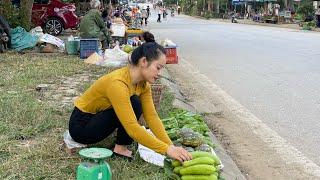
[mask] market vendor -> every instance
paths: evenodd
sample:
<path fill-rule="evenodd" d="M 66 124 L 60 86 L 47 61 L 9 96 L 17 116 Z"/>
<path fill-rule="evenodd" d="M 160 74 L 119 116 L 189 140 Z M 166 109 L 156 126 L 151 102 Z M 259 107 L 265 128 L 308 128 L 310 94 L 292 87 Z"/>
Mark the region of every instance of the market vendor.
<path fill-rule="evenodd" d="M 97 38 L 101 41 L 102 45 L 103 50 L 104 49 L 108 48 L 108 46 L 111 40 L 110 33 L 108 29 L 106 28 L 106 24 L 103 19 L 100 12 L 101 4 L 99 0 L 91 0 L 90 3 L 91 10 L 81 19 L 80 26 L 80 37 L 83 38 Z"/>
<path fill-rule="evenodd" d="M 167 134 L 154 106 L 152 96 L 150 83 L 154 83 L 159 76 L 161 70 L 166 63 L 165 48 L 154 42 L 145 43 L 138 47 L 132 52 L 130 65 L 112 72 L 103 76 L 93 83 L 87 91 L 75 101 L 75 107 L 71 115 L 69 125 L 70 136 L 77 142 L 85 144 L 91 144 L 96 143 L 108 137 L 111 133 L 117 129 L 116 143 L 113 151 L 115 155 L 119 155 L 128 158 L 132 157 L 132 152 L 126 148 L 134 141 L 133 140 L 161 154 L 165 154 L 170 157 L 181 161 L 190 160 L 192 157 L 186 150 L 181 147 L 174 146 Z M 139 124 L 138 121 L 142 114 L 148 126 L 155 136 L 148 133 L 146 129 Z"/>

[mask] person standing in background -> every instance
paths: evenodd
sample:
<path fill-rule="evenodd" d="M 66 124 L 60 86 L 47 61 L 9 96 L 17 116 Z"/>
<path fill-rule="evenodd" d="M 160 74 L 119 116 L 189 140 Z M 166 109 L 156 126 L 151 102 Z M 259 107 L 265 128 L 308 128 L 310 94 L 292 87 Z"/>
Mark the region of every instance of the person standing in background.
<path fill-rule="evenodd" d="M 150 11 L 150 7 L 148 5 L 147 8 L 146 7 L 148 17 L 147 17 L 148 19 L 151 14 Z"/>
<path fill-rule="evenodd" d="M 112 21 L 110 16 L 110 12 L 109 8 L 107 8 L 102 11 L 102 15 L 101 15 L 104 21 L 105 22 L 108 29 L 111 29 Z"/>
<path fill-rule="evenodd" d="M 320 6 L 319 4 L 318 8 L 315 13 L 316 19 L 316 23 L 318 28 L 320 28 Z"/>
<path fill-rule="evenodd" d="M 141 15 L 142 19 L 141 22 L 141 24 L 142 26 L 144 21 L 145 25 L 147 25 L 148 14 L 147 10 L 143 8 L 141 11 Z"/>
<path fill-rule="evenodd" d="M 158 12 L 158 17 L 157 22 L 161 22 L 161 17 L 162 11 L 162 7 L 159 7 Z"/>
<path fill-rule="evenodd" d="M 134 18 L 138 9 L 137 7 L 133 7 L 132 10 L 132 17 Z"/>
<path fill-rule="evenodd" d="M 135 14 L 135 24 L 134 22 L 135 26 L 134 24 L 135 28 L 140 28 L 140 25 L 142 25 L 142 21 L 141 23 L 142 19 L 142 14 L 140 9 L 138 5 L 137 10 L 137 12 Z"/>
<path fill-rule="evenodd" d="M 166 12 L 166 7 L 164 5 L 163 9 L 162 14 L 163 12 L 163 19 L 166 19 L 167 11 Z"/>
<path fill-rule="evenodd" d="M 99 38 L 99 39 L 102 44 L 102 48 L 105 49 L 109 47 L 109 44 L 111 40 L 111 36 L 109 31 L 106 26 L 106 24 L 102 18 L 100 8 L 101 8 L 101 4 L 99 0 L 91 0 L 90 3 L 91 9 L 82 19 L 80 25 L 80 37 L 83 38 Z"/>

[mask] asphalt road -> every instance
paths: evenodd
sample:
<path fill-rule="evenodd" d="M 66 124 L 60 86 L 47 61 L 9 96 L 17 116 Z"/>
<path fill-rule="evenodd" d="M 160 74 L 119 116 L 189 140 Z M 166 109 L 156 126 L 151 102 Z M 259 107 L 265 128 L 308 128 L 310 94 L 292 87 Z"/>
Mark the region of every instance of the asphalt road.
<path fill-rule="evenodd" d="M 159 41 L 168 38 L 179 44 L 179 56 L 184 58 L 236 100 L 248 109 L 272 129 L 311 160 L 320 166 L 320 80 L 320 33 L 309 32 L 289 29 L 259 26 L 227 23 L 198 19 L 182 15 L 168 18 L 160 23 L 156 23 L 156 16 L 154 11 L 148 26 Z"/>

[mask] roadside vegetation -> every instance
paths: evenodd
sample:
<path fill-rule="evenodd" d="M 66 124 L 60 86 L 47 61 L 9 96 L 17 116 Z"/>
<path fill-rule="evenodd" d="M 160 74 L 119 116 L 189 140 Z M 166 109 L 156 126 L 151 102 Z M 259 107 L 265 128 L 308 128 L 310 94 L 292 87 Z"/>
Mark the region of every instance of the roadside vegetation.
<path fill-rule="evenodd" d="M 244 6 L 240 5 L 236 6 L 233 5 L 232 0 L 205 0 L 201 1 L 189 0 L 178 0 L 179 4 L 181 7 L 184 14 L 192 16 L 200 16 L 209 19 L 217 18 L 222 19 L 230 19 L 231 15 L 230 13 L 235 11 L 239 13 L 240 11 L 240 18 L 244 18 L 246 12 Z M 315 10 L 313 6 L 313 1 L 309 0 L 304 1 L 301 3 L 290 3 L 286 0 L 279 0 L 274 4 L 279 4 L 281 8 L 280 12 L 286 9 L 292 9 L 294 14 L 292 20 L 299 24 L 305 30 L 311 30 L 316 28 L 316 20 L 314 17 Z M 263 1 L 259 2 L 256 2 L 254 8 L 258 11 L 255 13 L 261 13 L 263 14 L 267 12 Z M 177 4 L 177 0 L 164 0 L 164 2 L 167 7 L 174 6 Z M 262 17 L 262 21 L 266 22 L 266 20 L 273 18 L 278 20 L 278 16 L 274 15 L 265 15 Z"/>

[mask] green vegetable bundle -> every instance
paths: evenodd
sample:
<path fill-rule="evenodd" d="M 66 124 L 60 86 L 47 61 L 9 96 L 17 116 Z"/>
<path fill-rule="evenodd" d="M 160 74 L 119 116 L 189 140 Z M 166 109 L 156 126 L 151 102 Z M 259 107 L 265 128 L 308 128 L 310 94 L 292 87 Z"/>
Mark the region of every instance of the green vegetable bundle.
<path fill-rule="evenodd" d="M 217 157 L 210 153 L 206 152 L 198 151 L 193 151 L 195 152 L 190 152 L 193 158 L 192 160 L 186 161 L 182 163 L 176 160 L 172 161 L 173 172 L 179 176 L 182 180 L 213 180 L 217 180 L 219 176 L 219 170 L 218 165 L 220 165 L 220 161 Z"/>
<path fill-rule="evenodd" d="M 174 160 L 169 163 L 169 159 L 165 160 L 165 165 L 164 167 L 166 175 L 169 179 L 180 180 L 180 179 L 185 180 L 215 180 L 219 178 L 219 170 L 220 160 L 215 156 L 211 152 L 214 145 L 212 142 L 210 135 L 211 133 L 209 129 L 201 115 L 196 114 L 182 110 L 180 110 L 171 112 L 169 117 L 162 120 L 165 128 L 169 136 L 173 141 L 175 145 L 181 146 L 191 153 L 193 158 L 192 160 L 181 163 L 181 162 Z"/>
<path fill-rule="evenodd" d="M 177 110 L 170 113 L 168 118 L 162 119 L 162 121 L 167 132 L 171 140 L 175 141 L 186 136 L 179 135 L 179 132 L 183 129 L 190 129 L 194 132 L 198 133 L 200 135 L 189 134 L 188 138 L 184 141 L 194 147 L 198 146 L 201 144 L 207 144 L 212 147 L 214 147 L 214 145 L 211 141 L 210 136 L 209 138 L 210 131 L 203 118 L 201 115 L 192 113 L 184 110 Z M 189 140 L 192 139 L 192 141 Z"/>

